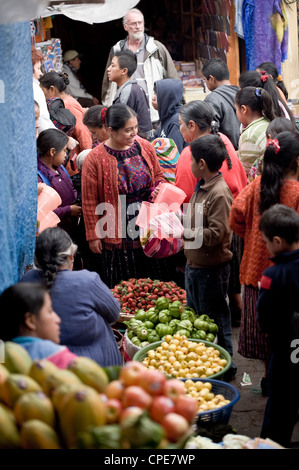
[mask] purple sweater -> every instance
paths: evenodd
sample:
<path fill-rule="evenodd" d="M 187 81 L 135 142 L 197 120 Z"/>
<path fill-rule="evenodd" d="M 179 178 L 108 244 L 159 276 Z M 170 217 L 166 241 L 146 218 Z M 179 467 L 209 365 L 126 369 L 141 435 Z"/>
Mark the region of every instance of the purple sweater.
<path fill-rule="evenodd" d="M 59 226 L 69 232 L 73 222 L 72 221 L 70 205 L 74 204 L 74 203 L 77 198 L 77 192 L 74 187 L 72 182 L 64 170 L 60 167 L 57 168 L 57 173 L 46 166 L 38 156 L 37 164 L 38 162 L 38 169 L 49 181 L 52 188 L 55 189 L 60 196 L 62 201 L 61 205 L 56 209 L 54 211 L 61 221 L 59 224 Z M 38 176 L 38 182 L 43 182 L 39 175 Z"/>

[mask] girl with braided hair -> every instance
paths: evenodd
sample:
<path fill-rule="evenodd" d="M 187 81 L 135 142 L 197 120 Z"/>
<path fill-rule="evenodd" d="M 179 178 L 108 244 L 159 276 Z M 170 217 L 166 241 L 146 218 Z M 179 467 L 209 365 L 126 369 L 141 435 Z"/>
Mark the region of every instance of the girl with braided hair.
<path fill-rule="evenodd" d="M 275 117 L 285 117 L 295 123 L 294 117 L 285 100 L 281 96 L 275 83 L 271 75 L 264 70 L 255 71 L 247 71 L 242 74 L 239 79 L 239 85 L 241 89 L 247 86 L 251 86 L 263 88 L 265 90 L 269 93 L 273 100 L 273 102 Z"/>
<path fill-rule="evenodd" d="M 36 268 L 26 272 L 21 281 L 26 282 L 39 282 L 45 285 L 50 293 L 54 310 L 59 316 L 61 320 L 60 331 L 60 342 L 68 347 L 70 351 L 79 356 L 89 357 L 97 362 L 102 366 L 121 365 L 121 357 L 113 331 L 110 325 L 119 319 L 120 311 L 120 304 L 113 296 L 109 288 L 102 281 L 98 273 L 84 270 L 73 271 L 74 258 L 77 248 L 68 234 L 58 227 L 51 227 L 41 232 L 37 238 L 35 252 L 35 264 Z"/>
<path fill-rule="evenodd" d="M 299 214 L 299 133 L 286 131 L 278 134 L 275 139 L 268 140 L 264 154 L 263 172 L 241 191 L 232 204 L 229 222 L 232 230 L 244 239 L 244 249 L 240 267 L 240 283 L 244 286 L 242 312 L 238 351 L 244 357 L 264 360 L 266 364 L 269 357 L 269 350 L 266 336 L 259 329 L 256 318 L 256 303 L 259 290 L 259 283 L 264 271 L 273 264 L 265 243 L 259 230 L 259 222 L 262 214 L 273 205 L 279 203 L 295 209 Z M 261 383 L 262 390 L 266 375 Z"/>

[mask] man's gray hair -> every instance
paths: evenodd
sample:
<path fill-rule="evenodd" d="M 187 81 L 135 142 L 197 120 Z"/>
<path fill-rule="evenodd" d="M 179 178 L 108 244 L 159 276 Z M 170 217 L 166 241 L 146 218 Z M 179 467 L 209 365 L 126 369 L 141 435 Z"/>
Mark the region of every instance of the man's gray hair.
<path fill-rule="evenodd" d="M 127 24 L 127 17 L 130 13 L 134 13 L 138 14 L 137 13 L 141 15 L 144 21 L 144 16 L 142 12 L 138 9 L 137 8 L 133 8 L 129 10 L 124 16 L 122 20 L 123 24 Z"/>

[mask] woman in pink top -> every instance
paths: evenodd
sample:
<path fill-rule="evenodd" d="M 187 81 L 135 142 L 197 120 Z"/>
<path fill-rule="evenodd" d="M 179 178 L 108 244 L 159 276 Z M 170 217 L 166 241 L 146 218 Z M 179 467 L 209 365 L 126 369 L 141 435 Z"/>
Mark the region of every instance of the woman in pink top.
<path fill-rule="evenodd" d="M 209 104 L 199 100 L 194 100 L 184 105 L 180 108 L 179 115 L 180 130 L 186 142 L 189 143 L 196 139 L 208 134 L 217 133 L 213 118 L 213 111 Z M 228 155 L 220 170 L 234 198 L 238 195 L 241 190 L 247 185 L 247 177 L 243 166 L 238 157 L 237 153 L 229 139 L 224 134 L 220 133 L 219 134 L 225 145 Z M 239 269 L 243 248 L 242 240 L 234 234 L 231 247 L 233 254 L 233 258 L 231 264 L 231 270 L 229 292 L 230 305 L 233 324 L 238 324 L 240 319 L 242 306 L 240 293 L 241 289 L 239 278 Z M 183 190 L 186 194 L 185 203 L 189 202 L 198 181 L 193 175 L 191 169 L 191 152 L 189 145 L 182 150 L 176 167 L 175 176 L 175 185 Z"/>

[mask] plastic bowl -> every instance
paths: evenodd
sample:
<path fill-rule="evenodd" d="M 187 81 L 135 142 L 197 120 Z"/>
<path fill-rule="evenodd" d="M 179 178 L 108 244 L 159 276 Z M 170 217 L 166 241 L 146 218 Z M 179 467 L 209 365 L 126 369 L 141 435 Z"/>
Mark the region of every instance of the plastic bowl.
<path fill-rule="evenodd" d="M 230 403 L 218 408 L 206 411 L 199 412 L 197 416 L 196 423 L 198 425 L 209 422 L 228 424 L 230 419 L 231 413 L 234 405 L 240 398 L 240 394 L 237 388 L 230 384 L 220 380 L 210 379 L 211 378 L 204 379 L 200 379 L 192 378 L 190 379 L 182 379 L 182 381 L 191 380 L 194 382 L 200 381 L 203 382 L 208 382 L 212 384 L 211 392 L 215 394 L 215 395 L 220 394 L 224 396 L 224 398 L 230 400 Z"/>
<path fill-rule="evenodd" d="M 212 347 L 220 351 L 220 357 L 227 360 L 226 366 L 220 371 L 212 375 L 207 377 L 207 380 L 217 378 L 222 378 L 225 373 L 230 369 L 232 360 L 230 354 L 223 348 L 217 344 L 207 341 L 188 338 L 188 342 L 189 341 L 200 343 L 204 343 L 208 347 Z M 154 350 L 163 343 L 159 341 L 150 344 L 147 346 L 141 349 L 134 355 L 132 360 L 135 361 L 142 362 L 147 356 L 147 352 L 150 350 Z"/>

